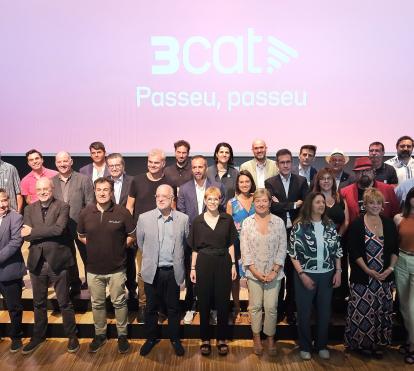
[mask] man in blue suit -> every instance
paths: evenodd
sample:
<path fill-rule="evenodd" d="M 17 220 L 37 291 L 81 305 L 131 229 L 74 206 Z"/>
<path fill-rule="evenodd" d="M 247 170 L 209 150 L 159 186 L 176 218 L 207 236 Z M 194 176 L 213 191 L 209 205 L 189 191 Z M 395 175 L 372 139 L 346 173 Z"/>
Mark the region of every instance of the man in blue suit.
<path fill-rule="evenodd" d="M 23 240 L 20 233 L 23 223 L 23 217 L 15 211 L 9 208 L 9 197 L 5 189 L 1 188 L 0 191 L 0 292 L 6 301 L 9 313 L 11 324 L 10 336 L 12 340 L 10 348 L 11 353 L 17 352 L 22 346 L 22 331 L 21 327 L 23 308 L 21 300 L 22 288 L 22 279 L 26 272 L 25 266 L 21 251 Z"/>
<path fill-rule="evenodd" d="M 215 182 L 207 177 L 207 162 L 206 157 L 199 155 L 193 157 L 191 163 L 193 178 L 181 186 L 178 193 L 177 206 L 178 210 L 189 216 L 190 227 L 194 218 L 205 211 L 204 196 L 205 190 L 209 187 L 213 186 L 219 188 L 222 196 L 219 207 L 220 211 L 225 211 L 225 189 L 222 183 Z M 186 283 L 186 296 L 185 300 L 186 312 L 184 319 L 184 323 L 191 324 L 196 310 L 196 295 L 193 284 L 190 279 L 191 263 L 191 250 L 188 246 L 185 251 Z"/>

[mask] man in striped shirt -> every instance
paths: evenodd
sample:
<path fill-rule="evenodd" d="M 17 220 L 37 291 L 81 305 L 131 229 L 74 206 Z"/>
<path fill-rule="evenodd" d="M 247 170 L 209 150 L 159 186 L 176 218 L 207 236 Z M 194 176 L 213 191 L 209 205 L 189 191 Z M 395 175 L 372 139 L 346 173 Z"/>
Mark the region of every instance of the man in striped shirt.
<path fill-rule="evenodd" d="M 20 185 L 20 180 L 17 169 L 12 165 L 4 161 L 0 158 L 0 188 L 5 189 L 9 197 L 9 207 L 15 210 L 20 213 L 22 212 L 23 204 L 23 198 L 21 194 Z"/>

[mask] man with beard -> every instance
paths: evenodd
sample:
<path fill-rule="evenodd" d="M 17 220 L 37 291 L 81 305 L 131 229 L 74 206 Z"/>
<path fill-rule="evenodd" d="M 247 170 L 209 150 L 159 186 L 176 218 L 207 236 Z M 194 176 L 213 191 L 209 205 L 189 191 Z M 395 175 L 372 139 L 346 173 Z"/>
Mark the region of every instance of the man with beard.
<path fill-rule="evenodd" d="M 384 195 L 384 209 L 382 214 L 387 217 L 392 218 L 398 213 L 399 207 L 397 199 L 395 195 L 393 186 L 375 180 L 375 172 L 371 160 L 367 157 L 358 157 L 355 161 L 353 170 L 355 174 L 355 183 L 352 184 L 340 190 L 341 195 L 346 201 L 348 206 L 350 223 L 359 216 L 365 214 L 365 209 L 363 205 L 363 195 L 366 189 L 370 187 L 378 189 Z"/>
<path fill-rule="evenodd" d="M 253 159 L 245 162 L 240 166 L 240 170 L 248 170 L 253 177 L 255 184 L 257 188 L 265 188 L 264 181 L 278 174 L 278 170 L 275 161 L 267 158 L 267 146 L 264 140 L 257 139 L 252 142 L 252 150 L 254 157 Z"/>
<path fill-rule="evenodd" d="M 409 136 L 401 136 L 397 141 L 396 146 L 397 152 L 397 156 L 394 157 L 385 162 L 394 167 L 396 171 L 398 178 L 398 184 L 401 184 L 404 180 L 410 179 L 414 177 L 414 159 L 411 157 L 413 150 L 414 139 Z"/>
<path fill-rule="evenodd" d="M 386 163 L 384 163 L 383 158 L 385 150 L 383 143 L 377 141 L 369 144 L 369 157 L 372 162 L 375 173 L 375 180 L 383 182 L 387 184 L 398 184 L 398 180 L 396 172 L 394 167 Z"/>
<path fill-rule="evenodd" d="M 189 158 L 190 149 L 190 145 L 187 141 L 183 140 L 179 140 L 174 143 L 175 152 L 175 156 L 176 162 L 173 164 L 165 168 L 164 173 L 167 178 L 170 179 L 172 186 L 179 187 L 188 181 L 192 178 L 191 162 Z"/>

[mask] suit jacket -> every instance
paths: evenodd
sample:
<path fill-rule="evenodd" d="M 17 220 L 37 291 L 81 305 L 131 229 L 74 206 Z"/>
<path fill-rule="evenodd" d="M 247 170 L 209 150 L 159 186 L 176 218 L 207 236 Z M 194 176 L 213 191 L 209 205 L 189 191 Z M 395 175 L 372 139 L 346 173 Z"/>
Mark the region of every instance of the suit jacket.
<path fill-rule="evenodd" d="M 392 219 L 399 211 L 399 204 L 392 185 L 389 185 L 378 181 L 374 181 L 373 187 L 379 190 L 383 195 L 385 199 L 384 208 L 382 215 Z M 340 190 L 340 193 L 346 201 L 348 206 L 349 216 L 349 221 L 350 223 L 354 220 L 360 216 L 360 211 L 358 201 L 358 187 L 356 183 L 354 183 Z"/>
<path fill-rule="evenodd" d="M 131 183 L 132 183 L 133 177 L 126 174 L 124 174 L 123 177 L 121 191 L 119 203 L 119 205 L 126 207 L 128 197 Z M 113 198 L 113 202 L 115 202 L 115 198 Z"/>
<path fill-rule="evenodd" d="M 48 263 L 55 272 L 59 272 L 74 265 L 74 260 L 70 251 L 71 239 L 67 227 L 69 219 L 69 205 L 60 200 L 52 199 L 45 220 L 43 220 L 40 201 L 37 201 L 27 206 L 24 212 L 24 224 L 32 227 L 31 234 L 24 239 L 30 242 L 29 254 L 27 264 L 29 271 L 32 272 L 36 269 L 40 259 L 42 256 Z"/>
<path fill-rule="evenodd" d="M 276 165 L 276 162 L 267 158 L 265 168 L 265 180 L 277 175 L 279 173 L 278 169 Z M 255 182 L 257 188 L 257 178 L 256 165 L 256 161 L 257 160 L 253 159 L 243 163 L 240 167 L 240 171 L 243 170 L 248 170 L 251 174 Z"/>
<path fill-rule="evenodd" d="M 275 196 L 279 202 L 272 202 L 271 209 L 272 214 L 281 217 L 286 226 L 287 218 L 286 212 L 289 212 L 292 224 L 297 217 L 300 209 L 294 208 L 294 202 L 300 200 L 304 201 L 305 198 L 309 190 L 306 178 L 296 174 L 291 174 L 288 195 L 286 195 L 280 174 L 279 174 L 265 181 L 265 188 L 268 189 L 272 196 Z"/>
<path fill-rule="evenodd" d="M 310 183 L 311 185 L 314 177 L 317 173 L 317 169 L 311 166 L 310 169 Z M 294 174 L 299 175 L 299 166 L 297 165 L 298 166 L 293 166 L 291 171 L 293 175 Z"/>
<path fill-rule="evenodd" d="M 77 172 L 73 171 L 69 182 L 68 199 L 68 203 L 70 207 L 69 215 L 70 219 L 68 224 L 69 230 L 72 236 L 77 236 L 76 230 L 80 212 L 85 206 L 95 200 L 91 178 Z M 59 174 L 52 178 L 54 186 L 54 197 L 59 200 L 63 201 L 63 196 Z"/>
<path fill-rule="evenodd" d="M 23 223 L 23 218 L 20 214 L 13 210 L 9 210 L 3 218 L 0 228 L 0 282 L 8 281 L 22 278 L 26 273 L 26 269 L 21 251 L 23 240 L 20 234 Z"/>
<path fill-rule="evenodd" d="M 90 163 L 80 168 L 79 173 L 80 171 L 80 173 L 89 177 L 92 179 L 93 171 L 93 163 Z M 104 177 L 110 176 L 110 174 L 107 166 L 105 164 Z"/>
<path fill-rule="evenodd" d="M 199 216 L 198 208 L 197 197 L 194 179 L 191 179 L 180 187 L 177 200 L 177 209 L 185 214 L 189 216 L 190 226 L 195 217 Z M 225 198 L 226 193 L 224 187 L 222 183 L 218 183 L 208 178 L 206 180 L 206 189 L 211 186 L 219 188 L 222 196 L 220 201 L 219 210 L 224 212 L 226 207 Z M 205 210 L 205 204 L 203 210 Z"/>
<path fill-rule="evenodd" d="M 160 213 L 158 209 L 154 209 L 140 215 L 137 224 L 136 234 L 137 236 L 137 244 L 142 253 L 142 259 L 141 274 L 144 282 L 152 284 L 157 270 L 160 247 L 158 229 L 158 217 Z M 184 260 L 184 251 L 186 242 L 189 232 L 189 219 L 187 215 L 176 210 L 172 210 L 174 237 L 173 260 L 174 276 L 177 284 L 180 285 L 184 282 L 185 275 Z"/>

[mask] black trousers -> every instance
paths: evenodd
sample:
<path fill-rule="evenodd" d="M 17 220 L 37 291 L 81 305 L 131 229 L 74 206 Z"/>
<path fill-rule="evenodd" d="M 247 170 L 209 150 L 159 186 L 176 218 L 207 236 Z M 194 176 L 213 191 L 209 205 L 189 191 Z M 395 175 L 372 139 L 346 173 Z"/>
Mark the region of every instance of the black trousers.
<path fill-rule="evenodd" d="M 200 319 L 200 336 L 202 341 L 210 340 L 210 330 L 209 326 L 210 310 L 213 309 L 213 302 L 217 311 L 217 340 L 225 340 L 229 338 L 228 319 L 229 314 L 230 296 L 232 283 L 231 274 L 231 258 L 229 254 L 221 256 L 210 255 L 200 252 L 197 257 L 196 268 L 196 280 L 197 284 Z"/>
<path fill-rule="evenodd" d="M 197 294 L 196 285 L 192 283 L 190 278 L 192 259 L 192 251 L 188 246 L 185 250 L 184 262 L 185 264 L 185 282 L 186 286 L 185 305 L 185 311 L 192 310 L 196 311 L 197 298 Z"/>
<path fill-rule="evenodd" d="M 295 297 L 294 274 L 294 269 L 293 265 L 289 256 L 287 254 L 285 261 L 284 269 L 285 277 L 282 281 L 278 299 L 278 312 L 282 314 L 291 315 L 295 312 L 296 308 Z M 287 240 L 289 241 L 291 230 L 291 228 L 287 228 Z"/>
<path fill-rule="evenodd" d="M 75 263 L 73 266 L 68 269 L 69 279 L 69 286 L 73 289 L 80 289 L 81 283 L 79 271 L 76 256 L 76 246 L 79 251 L 80 256 L 84 265 L 84 274 L 85 280 L 87 283 L 86 264 L 87 260 L 86 245 L 81 242 L 77 237 L 75 236 L 70 247 L 72 255 L 74 259 Z"/>
<path fill-rule="evenodd" d="M 168 319 L 168 330 L 170 339 L 173 340 L 179 339 L 180 319 L 180 305 L 179 301 L 180 289 L 175 280 L 173 267 L 169 268 L 158 268 L 152 284 L 144 282 L 144 288 L 146 297 L 145 322 L 146 333 L 147 339 L 155 339 L 160 338 L 158 322 L 158 311 L 163 303 L 166 307 Z"/>
<path fill-rule="evenodd" d="M 21 298 L 22 292 L 22 279 L 15 279 L 17 280 L 4 281 L 0 282 L 0 292 L 6 301 L 11 323 L 11 327 L 10 336 L 13 339 L 17 338 L 21 338 L 23 334 L 21 325 L 22 321 L 23 307 Z"/>
<path fill-rule="evenodd" d="M 134 244 L 133 245 L 127 248 L 126 265 L 126 286 L 128 290 L 129 293 L 134 292 L 135 294 L 138 286 L 136 278 L 137 278 L 136 262 L 137 246 L 138 245 Z"/>
<path fill-rule="evenodd" d="M 76 336 L 76 327 L 75 316 L 73 306 L 69 296 L 69 284 L 67 270 L 63 270 L 60 272 L 54 272 L 45 260 L 42 265 L 41 263 L 34 272 L 30 272 L 30 279 L 32 284 L 34 311 L 34 319 L 33 338 L 40 339 L 46 338 L 47 326 L 48 322 L 47 315 L 47 303 L 48 285 L 49 281 L 53 283 L 54 288 L 60 309 L 62 314 L 64 331 L 68 338 Z"/>

